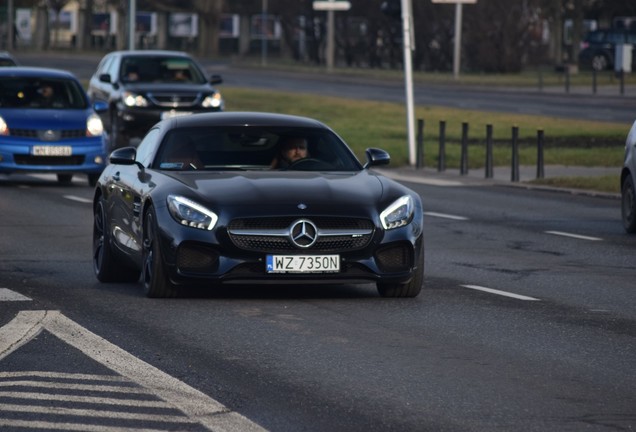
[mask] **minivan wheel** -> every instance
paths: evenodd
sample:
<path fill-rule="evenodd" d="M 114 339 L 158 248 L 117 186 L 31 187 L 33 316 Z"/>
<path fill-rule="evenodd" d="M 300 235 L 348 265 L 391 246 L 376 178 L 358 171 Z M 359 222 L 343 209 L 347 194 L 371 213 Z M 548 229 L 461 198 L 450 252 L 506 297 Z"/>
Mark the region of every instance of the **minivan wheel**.
<path fill-rule="evenodd" d="M 629 233 L 636 233 L 636 192 L 633 179 L 631 175 L 627 175 L 623 182 L 621 190 L 622 202 L 622 219 L 625 230 Z"/>
<path fill-rule="evenodd" d="M 592 59 L 592 68 L 597 71 L 604 71 L 608 66 L 608 60 L 604 55 L 600 54 L 596 54 Z"/>

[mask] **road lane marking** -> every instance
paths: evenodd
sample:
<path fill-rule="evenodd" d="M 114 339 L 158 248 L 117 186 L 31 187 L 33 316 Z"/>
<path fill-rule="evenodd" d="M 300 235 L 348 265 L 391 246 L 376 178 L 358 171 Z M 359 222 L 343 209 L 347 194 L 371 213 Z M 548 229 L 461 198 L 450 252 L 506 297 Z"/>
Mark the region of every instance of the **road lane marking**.
<path fill-rule="evenodd" d="M 0 403 L 0 412 L 37 413 L 43 415 L 49 414 L 79 417 L 99 418 L 127 420 L 148 421 L 172 423 L 191 424 L 197 423 L 196 420 L 180 415 L 151 414 L 145 413 L 131 413 L 120 411 L 97 410 L 74 408 L 69 408 L 57 406 L 52 408 L 40 405 L 36 406 L 29 406 L 14 404 Z"/>
<path fill-rule="evenodd" d="M 95 396 L 79 396 L 60 394 L 36 393 L 0 391 L 0 397 L 15 399 L 46 401 L 54 401 L 93 404 L 97 404 L 119 406 L 132 406 L 150 408 L 173 408 L 168 403 L 161 401 L 116 398 L 107 398 Z"/>
<path fill-rule="evenodd" d="M 49 430 L 88 432 L 130 432 L 132 428 L 126 427 L 122 427 L 95 425 L 76 423 L 64 423 L 37 421 L 39 422 L 19 420 L 8 420 L 0 419 L 0 425 L 3 426 L 17 428 L 23 428 L 28 431 L 36 429 Z M 165 429 L 134 428 L 134 432 L 165 432 Z"/>
<path fill-rule="evenodd" d="M 475 285 L 460 285 L 463 287 L 475 290 L 477 290 L 493 294 L 509 297 L 521 300 L 528 301 L 540 301 L 540 299 L 535 298 L 521 295 L 508 292 L 489 288 Z"/>
<path fill-rule="evenodd" d="M 142 389 L 129 387 L 130 392 L 144 389 L 177 409 L 190 419 L 210 430 L 234 432 L 264 431 L 262 427 L 236 412 L 232 411 L 217 401 L 125 351 L 67 318 L 58 311 L 20 311 L 14 319 L 0 328 L 0 361 L 33 339 L 44 330 L 77 349 L 102 365 L 142 387 Z"/>
<path fill-rule="evenodd" d="M 561 236 L 578 239 L 593 241 L 602 241 L 602 239 L 601 238 L 586 236 L 570 233 L 558 231 L 546 231 L 545 233 L 553 235 Z"/>
<path fill-rule="evenodd" d="M 69 200 L 78 202 L 83 203 L 89 203 L 89 204 L 93 202 L 91 199 L 83 198 L 84 197 L 79 197 L 72 195 L 64 195 L 63 197 Z"/>
<path fill-rule="evenodd" d="M 383 175 L 392 179 L 396 180 L 429 185 L 450 187 L 465 186 L 461 181 L 438 179 L 422 177 L 411 176 L 405 175 L 401 175 L 391 170 L 373 169 Z"/>
<path fill-rule="evenodd" d="M 0 288 L 0 302 L 5 301 L 32 301 L 32 299 L 22 295 L 14 291 L 10 290 L 6 288 Z"/>
<path fill-rule="evenodd" d="M 461 216 L 452 215 L 448 214 L 433 212 L 424 212 L 425 215 L 433 217 L 441 218 L 464 221 L 468 220 L 468 218 Z"/>

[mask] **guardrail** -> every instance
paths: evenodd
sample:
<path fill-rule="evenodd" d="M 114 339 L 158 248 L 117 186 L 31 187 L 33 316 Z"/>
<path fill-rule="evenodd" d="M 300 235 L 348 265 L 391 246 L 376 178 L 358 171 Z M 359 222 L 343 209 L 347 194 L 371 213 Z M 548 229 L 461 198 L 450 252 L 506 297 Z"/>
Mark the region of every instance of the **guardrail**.
<path fill-rule="evenodd" d="M 511 131 L 511 182 L 520 182 L 519 155 L 519 126 L 512 126 Z M 494 167 L 493 164 L 493 124 L 487 124 L 486 129 L 485 146 L 486 150 L 485 155 L 485 178 L 493 178 Z M 462 122 L 460 162 L 459 167 L 460 175 L 467 175 L 469 170 L 468 163 L 468 142 L 469 122 Z M 544 153 L 545 134 L 543 129 L 538 129 L 536 139 L 537 158 L 536 161 L 536 178 L 541 179 L 545 177 Z M 437 165 L 438 172 L 442 172 L 446 170 L 446 121 L 442 120 L 439 123 L 438 143 L 439 147 Z M 424 168 L 424 119 L 418 119 L 417 126 L 416 153 L 416 169 Z"/>

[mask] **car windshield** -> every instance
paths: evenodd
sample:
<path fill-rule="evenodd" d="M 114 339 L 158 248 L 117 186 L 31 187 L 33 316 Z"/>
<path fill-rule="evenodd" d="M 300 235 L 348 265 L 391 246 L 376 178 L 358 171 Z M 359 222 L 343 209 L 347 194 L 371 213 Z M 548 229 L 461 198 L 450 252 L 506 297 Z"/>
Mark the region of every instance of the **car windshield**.
<path fill-rule="evenodd" d="M 24 108 L 39 109 L 86 109 L 88 105 L 84 92 L 78 82 L 70 79 L 35 77 L 0 77 L 0 107 L 5 108 L 26 109 Z"/>
<path fill-rule="evenodd" d="M 362 168 L 358 160 L 346 145 L 331 131 L 316 128 L 262 127 L 252 126 L 248 127 L 196 127 L 175 129 L 168 133 L 162 142 L 153 167 L 163 170 L 278 170 L 334 171 L 358 171 Z"/>
<path fill-rule="evenodd" d="M 127 56 L 122 59 L 120 71 L 120 81 L 125 82 L 156 83 L 175 83 L 180 82 L 201 84 L 206 82 L 206 78 L 195 62 L 188 58 L 184 57 L 148 56 Z"/>

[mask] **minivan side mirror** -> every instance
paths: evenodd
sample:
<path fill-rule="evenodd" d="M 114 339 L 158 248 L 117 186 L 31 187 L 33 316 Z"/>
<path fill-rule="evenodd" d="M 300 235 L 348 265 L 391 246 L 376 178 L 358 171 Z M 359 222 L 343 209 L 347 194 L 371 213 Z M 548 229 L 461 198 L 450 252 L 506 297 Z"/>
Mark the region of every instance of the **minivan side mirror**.
<path fill-rule="evenodd" d="M 223 81 L 221 76 L 216 74 L 210 76 L 209 82 L 214 85 L 215 84 L 221 84 Z"/>
<path fill-rule="evenodd" d="M 99 81 L 106 83 L 111 83 L 111 78 L 109 74 L 100 74 L 99 77 Z"/>

